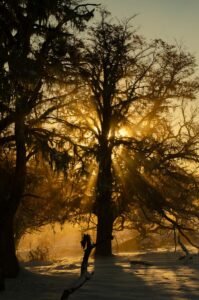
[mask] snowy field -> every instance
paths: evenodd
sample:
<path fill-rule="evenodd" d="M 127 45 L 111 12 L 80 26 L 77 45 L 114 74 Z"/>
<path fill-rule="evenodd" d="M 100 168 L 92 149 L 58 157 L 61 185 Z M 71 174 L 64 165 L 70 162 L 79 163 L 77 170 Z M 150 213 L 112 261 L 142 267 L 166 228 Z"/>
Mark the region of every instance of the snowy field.
<path fill-rule="evenodd" d="M 199 300 L 199 255 L 194 255 L 192 260 L 188 264 L 178 260 L 179 254 L 164 252 L 153 253 L 133 254 L 122 254 L 112 258 L 102 259 L 98 259 L 95 263 L 91 261 L 89 268 L 94 270 L 94 274 L 87 283 L 68 298 L 74 300 L 131 300 L 136 299 L 156 300 L 169 299 L 173 300 L 190 299 Z M 69 287 L 78 279 L 81 261 L 80 257 L 69 259 L 67 258 L 59 261 L 46 263 L 27 263 L 22 265 L 22 269 L 19 276 L 16 280 L 10 279 L 6 281 L 6 291 L 0 293 L 0 300 L 60 300 L 63 290 Z M 151 262 L 149 266 L 137 263 L 132 265 L 130 263 L 131 260 Z"/>

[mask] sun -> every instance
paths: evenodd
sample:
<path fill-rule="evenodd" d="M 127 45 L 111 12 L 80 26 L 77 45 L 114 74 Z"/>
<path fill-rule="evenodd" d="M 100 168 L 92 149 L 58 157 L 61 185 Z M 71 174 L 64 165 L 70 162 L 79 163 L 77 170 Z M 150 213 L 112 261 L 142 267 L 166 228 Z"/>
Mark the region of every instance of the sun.
<path fill-rule="evenodd" d="M 117 138 L 121 138 L 130 137 L 131 135 L 129 128 L 126 126 L 125 126 L 121 127 L 121 128 L 117 130 L 116 136 Z"/>

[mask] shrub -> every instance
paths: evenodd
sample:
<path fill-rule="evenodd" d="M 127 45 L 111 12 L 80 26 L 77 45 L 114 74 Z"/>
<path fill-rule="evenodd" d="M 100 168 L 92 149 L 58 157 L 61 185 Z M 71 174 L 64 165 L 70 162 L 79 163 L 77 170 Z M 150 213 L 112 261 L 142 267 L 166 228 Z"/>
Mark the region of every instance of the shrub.
<path fill-rule="evenodd" d="M 49 258 L 49 249 L 46 247 L 42 247 L 38 246 L 38 247 L 34 249 L 29 251 L 28 256 L 28 260 L 31 261 L 47 261 Z"/>

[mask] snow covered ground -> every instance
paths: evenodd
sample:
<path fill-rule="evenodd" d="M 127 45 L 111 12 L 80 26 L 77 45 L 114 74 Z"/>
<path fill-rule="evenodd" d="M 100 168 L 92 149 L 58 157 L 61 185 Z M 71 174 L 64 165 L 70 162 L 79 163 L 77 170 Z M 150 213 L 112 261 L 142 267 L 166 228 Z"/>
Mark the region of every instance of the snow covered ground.
<path fill-rule="evenodd" d="M 112 258 L 100 259 L 95 262 L 91 261 L 89 269 L 94 269 L 94 274 L 90 280 L 82 287 L 68 298 L 74 300 L 131 300 L 135 299 L 146 300 L 164 300 L 168 299 L 175 300 L 190 299 L 199 300 L 199 255 L 194 255 L 193 259 L 188 263 L 184 264 L 183 262 L 178 260 L 179 254 L 175 254 L 170 252 L 153 252 L 153 253 L 131 254 L 122 254 Z M 14 280 L 12 279 L 6 280 L 6 291 L 0 293 L 0 300 L 60 300 L 63 290 L 71 286 L 77 279 L 79 275 L 81 257 L 63 259 L 59 261 L 43 263 L 26 263 L 22 265 L 22 269 L 18 278 Z M 131 265 L 129 260 L 144 261 L 151 262 L 151 266 L 147 266 L 140 264 Z"/>

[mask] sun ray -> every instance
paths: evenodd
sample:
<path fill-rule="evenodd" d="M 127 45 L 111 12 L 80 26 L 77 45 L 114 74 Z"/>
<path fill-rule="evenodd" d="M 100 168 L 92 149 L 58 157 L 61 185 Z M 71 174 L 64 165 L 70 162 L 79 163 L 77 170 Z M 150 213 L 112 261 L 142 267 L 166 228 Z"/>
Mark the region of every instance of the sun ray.
<path fill-rule="evenodd" d="M 115 172 L 116 179 L 121 183 L 125 193 L 125 180 L 123 174 L 124 176 L 123 171 L 121 165 L 119 162 L 120 160 L 120 162 L 125 159 L 124 158 L 122 155 L 117 154 L 113 160 L 113 168 Z"/>
<path fill-rule="evenodd" d="M 88 204 L 89 201 L 92 196 L 94 196 L 96 183 L 98 174 L 98 164 L 94 161 L 92 161 L 92 162 L 88 169 L 88 177 L 87 182 L 84 193 L 82 200 L 82 204 L 84 205 Z"/>

